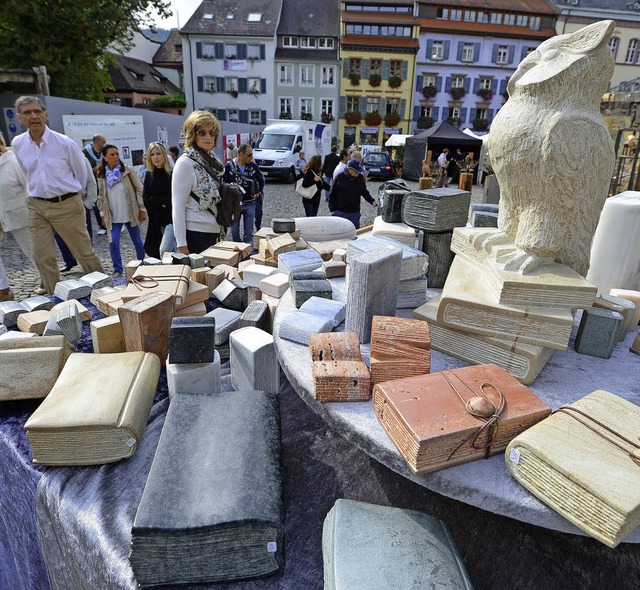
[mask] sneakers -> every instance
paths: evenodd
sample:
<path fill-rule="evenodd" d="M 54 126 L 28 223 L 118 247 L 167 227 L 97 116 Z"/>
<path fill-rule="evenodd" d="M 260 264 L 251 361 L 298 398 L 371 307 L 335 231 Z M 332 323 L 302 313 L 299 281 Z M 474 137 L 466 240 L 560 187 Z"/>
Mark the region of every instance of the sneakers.
<path fill-rule="evenodd" d="M 8 289 L 0 291 L 0 302 L 8 301 L 12 301 L 15 300 L 15 296 L 14 292 L 10 289 Z"/>
<path fill-rule="evenodd" d="M 106 235 L 106 229 L 100 228 L 97 232 L 98 235 Z"/>

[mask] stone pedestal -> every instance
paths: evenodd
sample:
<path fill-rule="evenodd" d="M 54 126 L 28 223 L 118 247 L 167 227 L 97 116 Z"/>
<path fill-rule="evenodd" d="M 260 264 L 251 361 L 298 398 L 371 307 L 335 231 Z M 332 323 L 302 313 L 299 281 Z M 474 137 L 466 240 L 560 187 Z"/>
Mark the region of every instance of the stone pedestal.
<path fill-rule="evenodd" d="M 429 288 L 443 288 L 452 262 L 454 258 L 454 254 L 450 249 L 453 231 L 445 231 L 447 232 L 433 233 L 424 232 L 422 240 L 422 251 L 429 255 L 429 265 L 427 271 L 427 280 Z"/>

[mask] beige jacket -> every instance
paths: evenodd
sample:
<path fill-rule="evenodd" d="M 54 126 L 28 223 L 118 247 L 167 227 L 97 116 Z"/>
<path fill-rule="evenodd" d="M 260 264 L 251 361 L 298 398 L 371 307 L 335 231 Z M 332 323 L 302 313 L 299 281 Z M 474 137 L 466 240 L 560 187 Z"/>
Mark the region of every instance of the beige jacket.
<path fill-rule="evenodd" d="M 122 182 L 125 192 L 128 208 L 129 220 L 132 226 L 136 226 L 140 224 L 139 217 L 140 211 L 146 211 L 143 203 L 142 196 L 143 185 L 134 171 L 129 166 L 125 166 L 122 178 Z M 98 177 L 97 181 L 98 185 L 98 206 L 101 214 L 104 218 L 104 223 L 110 243 L 111 241 L 112 217 L 108 202 L 106 181 L 104 177 Z"/>
<path fill-rule="evenodd" d="M 26 180 L 25 176 L 12 151 L 8 150 L 0 156 L 0 227 L 6 232 L 23 228 L 28 226 L 28 218 Z"/>

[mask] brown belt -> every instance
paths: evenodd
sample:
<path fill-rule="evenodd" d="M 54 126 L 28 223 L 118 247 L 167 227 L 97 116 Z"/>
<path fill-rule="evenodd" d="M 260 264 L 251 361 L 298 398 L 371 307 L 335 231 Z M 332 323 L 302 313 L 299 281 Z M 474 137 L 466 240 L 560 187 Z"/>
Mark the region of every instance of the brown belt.
<path fill-rule="evenodd" d="M 72 193 L 67 193 L 62 195 L 51 198 L 33 197 L 32 198 L 49 202 L 61 202 L 78 195 L 80 193 L 74 192 L 70 192 Z"/>

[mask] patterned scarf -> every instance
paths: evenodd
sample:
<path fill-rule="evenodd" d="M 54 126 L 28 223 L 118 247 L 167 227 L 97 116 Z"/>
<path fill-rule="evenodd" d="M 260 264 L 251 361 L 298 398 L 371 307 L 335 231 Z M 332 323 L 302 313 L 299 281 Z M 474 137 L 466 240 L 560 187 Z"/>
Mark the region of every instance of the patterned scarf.
<path fill-rule="evenodd" d="M 119 164 L 114 170 L 110 169 L 109 166 L 105 166 L 105 176 L 108 190 L 110 189 L 116 184 L 122 181 L 122 174 L 121 167 Z"/>
<path fill-rule="evenodd" d="M 200 210 L 205 210 L 210 208 L 221 200 L 219 189 L 224 171 L 224 167 L 214 154 L 209 154 L 195 147 L 189 147 L 184 149 L 184 155 L 194 161 L 194 168 L 197 180 L 196 186 L 192 191 L 200 198 L 199 207 Z"/>

